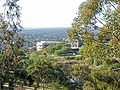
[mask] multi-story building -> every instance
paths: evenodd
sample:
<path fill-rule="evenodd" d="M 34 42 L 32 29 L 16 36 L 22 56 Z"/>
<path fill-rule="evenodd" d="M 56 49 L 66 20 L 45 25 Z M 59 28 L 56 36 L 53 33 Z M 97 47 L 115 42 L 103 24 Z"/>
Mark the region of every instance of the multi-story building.
<path fill-rule="evenodd" d="M 41 42 L 37 42 L 36 47 L 37 51 L 39 51 L 51 44 L 55 44 L 60 42 L 56 41 L 39 41 Z"/>

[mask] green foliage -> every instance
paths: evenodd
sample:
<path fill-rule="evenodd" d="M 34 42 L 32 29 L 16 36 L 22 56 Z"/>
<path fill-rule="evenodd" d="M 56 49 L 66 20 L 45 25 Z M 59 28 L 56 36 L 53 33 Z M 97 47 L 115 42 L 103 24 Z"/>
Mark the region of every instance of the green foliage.
<path fill-rule="evenodd" d="M 71 50 L 70 47 L 66 46 L 64 48 L 63 46 L 60 50 L 56 50 L 55 53 L 54 51 L 55 55 L 59 56 L 63 55 L 63 56 L 67 54 L 67 52 Z"/>
<path fill-rule="evenodd" d="M 37 85 L 37 87 L 38 89 L 40 84 L 40 87 L 43 83 L 45 86 L 48 86 L 52 83 L 57 84 L 58 82 L 58 86 L 61 87 L 62 84 L 64 87 L 65 81 L 66 83 L 65 76 L 65 75 L 63 71 L 62 72 L 62 68 L 59 64 L 58 61 L 53 59 L 49 57 L 47 57 L 43 55 L 38 52 L 32 52 L 27 55 L 28 57 L 29 55 L 29 59 L 25 61 L 25 67 L 27 71 L 29 74 L 30 75 L 31 75 L 34 80 L 34 81 Z M 54 88 L 57 88 L 55 85 Z"/>
<path fill-rule="evenodd" d="M 83 62 L 81 62 L 77 68 L 73 67 L 75 68 L 74 72 L 77 73 L 76 77 L 81 75 L 82 74 L 76 72 L 80 72 L 83 74 L 85 73 L 80 71 L 84 70 L 84 68 L 79 68 L 83 63 L 84 61 L 84 65 L 88 65 L 88 71 L 90 68 L 90 72 L 87 74 L 89 77 L 89 79 L 82 79 L 81 82 L 83 83 L 82 86 L 83 90 L 89 90 L 87 89 L 94 90 L 118 90 L 120 89 L 119 82 L 120 84 L 119 78 L 120 74 L 119 76 L 120 52 L 120 15 L 119 17 L 120 11 L 119 12 L 120 9 L 119 0 L 103 0 L 105 1 L 99 0 L 87 0 L 87 1 L 82 3 L 79 8 L 78 17 L 75 18 L 72 25 L 71 29 L 69 29 L 68 33 L 68 37 L 74 42 L 76 38 L 79 38 L 83 40 L 83 45 L 79 50 L 78 54 L 83 56 L 82 58 Z M 99 31 L 96 38 L 91 31 L 91 30 L 99 30 Z M 98 27 L 96 23 L 100 23 L 103 25 L 99 28 L 96 27 Z M 83 78 L 85 77 L 84 75 Z"/>
<path fill-rule="evenodd" d="M 45 52 L 47 52 L 47 54 L 50 54 L 59 55 L 57 56 L 65 54 L 70 50 L 71 50 L 70 47 L 67 47 L 69 46 L 62 42 L 54 45 L 50 45 L 42 51 Z"/>
<path fill-rule="evenodd" d="M 2 1 L 0 1 L 1 2 L 3 1 L 0 8 L 4 9 L 3 10 L 3 12 L 0 12 L 0 36 L 1 50 L 2 54 L 1 52 L 0 67 L 0 78 L 4 79 L 2 84 L 7 83 L 9 84 L 9 88 L 13 88 L 13 84 L 17 81 L 15 72 L 18 70 L 21 70 L 22 68 L 24 55 L 20 52 L 22 52 L 22 48 L 24 40 L 20 35 L 19 37 L 19 31 L 23 30 L 22 29 L 21 25 L 20 24 L 20 18 L 21 12 L 20 14 L 21 7 L 17 4 L 19 0 L 8 0 L 4 1 L 2 0 Z"/>

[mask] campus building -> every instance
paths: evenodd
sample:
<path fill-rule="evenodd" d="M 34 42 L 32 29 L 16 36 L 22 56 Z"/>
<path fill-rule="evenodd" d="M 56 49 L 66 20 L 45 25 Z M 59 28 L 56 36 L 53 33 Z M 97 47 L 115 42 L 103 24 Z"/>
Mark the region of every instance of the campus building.
<path fill-rule="evenodd" d="M 37 42 L 36 47 L 37 51 L 39 51 L 51 44 L 55 44 L 60 42 L 56 41 L 39 41 L 41 42 Z"/>

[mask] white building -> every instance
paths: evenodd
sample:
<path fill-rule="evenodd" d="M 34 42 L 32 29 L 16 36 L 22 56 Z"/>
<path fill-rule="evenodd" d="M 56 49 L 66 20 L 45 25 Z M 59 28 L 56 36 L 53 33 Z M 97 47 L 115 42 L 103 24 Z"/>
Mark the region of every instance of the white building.
<path fill-rule="evenodd" d="M 75 41 L 70 41 L 69 38 L 66 38 L 64 39 L 65 43 L 69 45 L 71 49 L 80 49 L 78 48 L 82 45 L 82 41 L 79 39 L 73 40 Z"/>
<path fill-rule="evenodd" d="M 39 41 L 41 42 L 37 42 L 36 47 L 37 51 L 39 51 L 51 44 L 55 44 L 59 42 L 57 41 Z"/>
<path fill-rule="evenodd" d="M 80 45 L 80 41 L 78 40 L 75 41 L 70 43 L 71 47 L 71 49 L 79 49 Z"/>

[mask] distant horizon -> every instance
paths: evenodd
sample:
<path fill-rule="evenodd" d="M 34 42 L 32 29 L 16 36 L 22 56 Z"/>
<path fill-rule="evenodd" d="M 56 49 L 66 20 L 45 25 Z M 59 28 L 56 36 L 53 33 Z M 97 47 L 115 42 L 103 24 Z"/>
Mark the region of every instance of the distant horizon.
<path fill-rule="evenodd" d="M 71 28 L 69 27 L 23 27 L 23 29 L 47 29 L 60 28 Z"/>

